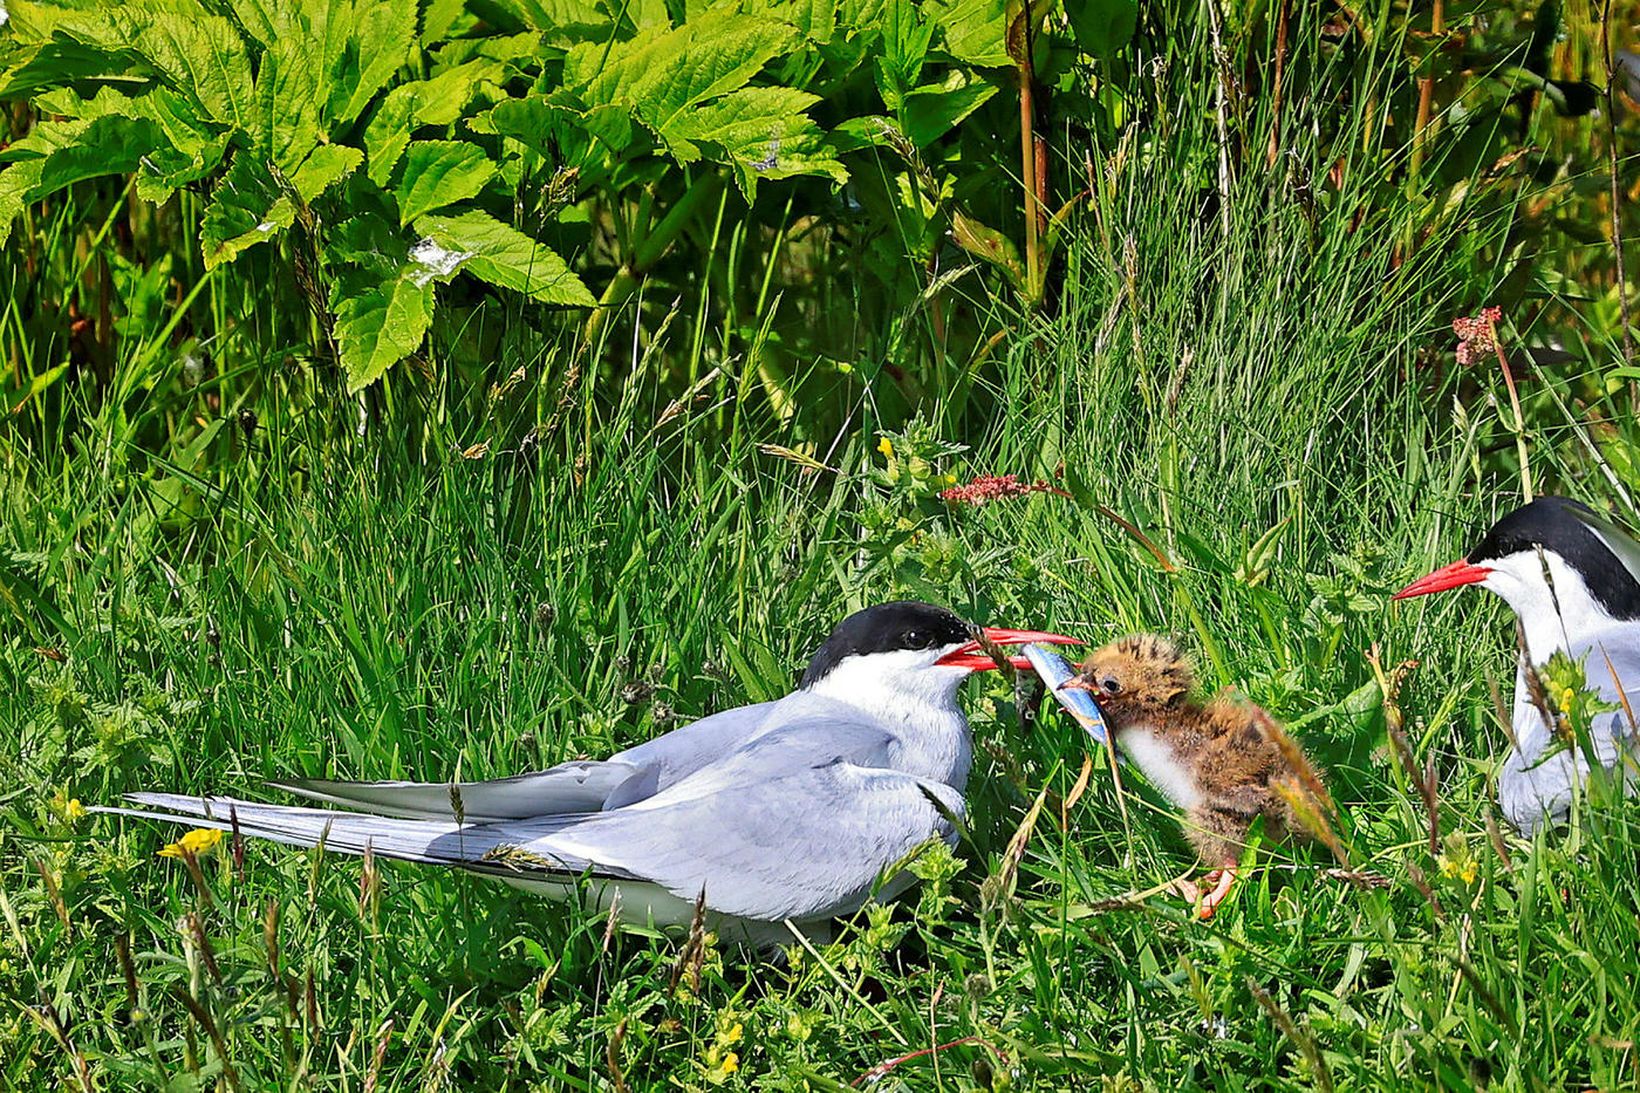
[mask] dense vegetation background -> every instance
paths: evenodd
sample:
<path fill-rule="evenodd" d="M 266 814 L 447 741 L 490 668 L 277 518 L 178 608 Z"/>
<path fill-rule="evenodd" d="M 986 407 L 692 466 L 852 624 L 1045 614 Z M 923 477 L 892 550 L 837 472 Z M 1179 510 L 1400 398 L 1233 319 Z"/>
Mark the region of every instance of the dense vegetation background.
<path fill-rule="evenodd" d="M 1640 233 L 1631 4 L 958 1 L 223 0 L 61 5 L 0 1 L 0 394 L 0 1083 L 23 1089 L 846 1088 L 1634 1087 L 1640 1083 L 1640 887 L 1634 805 L 1590 802 L 1571 829 L 1523 843 L 1490 818 L 1488 774 L 1507 744 L 1495 694 L 1511 680 L 1510 622 L 1480 595 L 1390 608 L 1388 591 L 1453 556 L 1528 491 L 1566 491 L 1633 521 L 1640 476 L 1621 240 Z M 266 776 L 490 777 L 630 744 L 702 713 L 783 692 L 827 627 L 850 607 L 900 594 L 942 601 L 976 618 L 1103 637 L 1145 627 L 1186 637 L 1212 686 L 1234 685 L 1281 716 L 1331 770 L 1338 849 L 1268 847 L 1255 877 L 1211 925 L 1156 888 L 1193 865 L 1159 798 L 1130 778 L 1124 812 L 1102 755 L 1079 795 L 1085 743 L 1058 715 L 1022 719 L 1006 680 L 973 685 L 977 831 L 904 907 L 867 913 L 837 944 L 774 963 L 625 933 L 478 880 L 225 843 L 194 872 L 155 853 L 173 833 L 82 812 L 137 788 L 250 790 Z M 984 473 L 1057 486 L 970 506 L 939 494 Z"/>

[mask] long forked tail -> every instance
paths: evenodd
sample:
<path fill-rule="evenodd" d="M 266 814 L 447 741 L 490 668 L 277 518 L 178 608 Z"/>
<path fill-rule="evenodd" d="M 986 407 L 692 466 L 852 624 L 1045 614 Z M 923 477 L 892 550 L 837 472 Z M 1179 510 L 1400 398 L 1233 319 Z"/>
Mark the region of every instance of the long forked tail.
<path fill-rule="evenodd" d="M 639 768 L 625 761 L 571 761 L 543 771 L 487 781 L 455 783 L 375 782 L 350 782 L 313 779 L 296 779 L 268 783 L 298 796 L 391 817 L 444 820 L 462 818 L 473 824 L 600 811 L 615 789 L 636 776 Z"/>
<path fill-rule="evenodd" d="M 126 799 L 144 808 L 97 807 L 90 811 L 232 831 L 236 825 L 242 834 L 305 848 L 323 844 L 327 850 L 360 856 L 368 850 L 381 857 L 457 867 L 502 876 L 516 871 L 510 863 L 523 853 L 531 872 L 552 871 L 571 876 L 590 868 L 590 862 L 561 858 L 548 859 L 519 850 L 520 846 L 543 833 L 541 824 L 507 823 L 461 824 L 448 820 L 394 818 L 313 808 L 272 805 L 226 797 L 205 797 L 160 793 L 129 794 Z"/>

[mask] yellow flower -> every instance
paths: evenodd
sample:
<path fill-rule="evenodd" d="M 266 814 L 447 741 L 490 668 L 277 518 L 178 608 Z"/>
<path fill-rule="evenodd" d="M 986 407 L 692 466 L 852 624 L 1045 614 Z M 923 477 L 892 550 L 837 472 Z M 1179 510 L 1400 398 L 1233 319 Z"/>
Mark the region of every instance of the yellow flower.
<path fill-rule="evenodd" d="M 1569 710 L 1575 701 L 1576 693 L 1570 686 L 1563 689 L 1560 698 L 1560 706 L 1562 710 Z"/>
<path fill-rule="evenodd" d="M 720 1032 L 718 1038 L 720 1043 L 726 1045 L 737 1043 L 743 1038 L 743 1022 L 736 1021 L 728 1028 Z"/>
<path fill-rule="evenodd" d="M 1449 878 L 1457 876 L 1459 872 L 1459 866 L 1455 861 L 1443 854 L 1438 857 L 1438 862 L 1442 875 Z"/>
<path fill-rule="evenodd" d="M 181 837 L 177 842 L 169 844 L 157 852 L 160 857 L 183 857 L 185 851 L 197 857 L 207 854 L 219 843 L 222 837 L 222 831 L 215 829 L 194 829 Z"/>
<path fill-rule="evenodd" d="M 1477 863 L 1474 859 L 1470 859 L 1463 866 L 1460 872 L 1462 879 L 1466 885 L 1475 883 L 1478 872 L 1478 867 Z"/>
<path fill-rule="evenodd" d="M 51 811 L 66 823 L 72 824 L 84 818 L 87 814 L 86 810 L 77 798 L 71 799 L 67 798 L 63 791 L 58 790 L 53 796 L 49 804 Z"/>
<path fill-rule="evenodd" d="M 877 449 L 886 459 L 892 459 L 894 456 L 894 450 L 893 445 L 889 438 L 885 436 L 880 439 Z"/>

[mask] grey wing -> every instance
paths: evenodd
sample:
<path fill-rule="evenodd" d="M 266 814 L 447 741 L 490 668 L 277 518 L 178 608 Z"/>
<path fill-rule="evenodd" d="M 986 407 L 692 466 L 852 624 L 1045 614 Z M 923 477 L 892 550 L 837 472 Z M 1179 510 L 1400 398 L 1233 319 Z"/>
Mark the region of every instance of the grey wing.
<path fill-rule="evenodd" d="M 1518 673 L 1513 723 L 1517 745 L 1506 758 L 1498 774 L 1498 800 L 1506 817 L 1529 836 L 1541 822 L 1562 819 L 1575 796 L 1575 786 L 1589 775 L 1589 760 L 1580 748 L 1559 745 L 1553 731 L 1530 699 L 1524 673 Z M 1619 709 L 1598 714 L 1592 721 L 1590 738 L 1597 760 L 1606 767 L 1617 767 L 1621 752 L 1631 757 L 1625 768 L 1633 787 L 1632 767 L 1638 738 L 1629 710 L 1640 718 L 1640 646 L 1634 626 L 1621 626 L 1599 632 L 1570 651 L 1573 657 L 1583 660 L 1588 681 L 1605 701 L 1617 704 Z"/>
<path fill-rule="evenodd" d="M 699 720 L 601 761 L 570 761 L 545 770 L 500 779 L 462 783 L 393 781 L 355 782 L 314 779 L 279 780 L 268 784 L 308 799 L 366 810 L 377 815 L 417 819 L 454 819 L 457 806 L 468 823 L 487 823 L 540 816 L 578 814 L 618 807 L 649 796 L 729 751 L 756 731 L 775 702 L 730 709 Z"/>
<path fill-rule="evenodd" d="M 376 815 L 418 819 L 454 819 L 458 801 L 462 815 L 469 823 L 485 823 L 543 815 L 597 811 L 613 791 L 642 774 L 641 768 L 617 760 L 568 762 L 546 770 L 489 781 L 453 783 L 422 783 L 402 781 L 352 782 L 311 779 L 276 780 L 267 784 L 312 800 L 369 810 Z"/>
<path fill-rule="evenodd" d="M 1630 624 L 1596 633 L 1588 642 L 1585 668 L 1589 681 L 1600 689 L 1601 698 L 1627 708 L 1618 710 L 1618 723 L 1613 726 L 1618 735 L 1639 735 L 1629 721 L 1629 710 L 1640 720 L 1640 626 Z"/>
<path fill-rule="evenodd" d="M 549 821 L 506 821 L 489 824 L 458 824 L 450 819 L 407 819 L 313 808 L 273 805 L 227 797 L 135 792 L 125 799 L 140 807 L 97 807 L 90 811 L 217 829 L 301 847 L 312 847 L 322 843 L 333 852 L 362 856 L 367 850 L 383 857 L 423 863 L 457 866 L 484 872 L 508 873 L 511 851 L 539 836 Z M 563 857 L 549 863 L 524 856 L 534 867 L 574 873 L 588 869 L 590 861 Z"/>
<path fill-rule="evenodd" d="M 704 888 L 707 906 L 716 912 L 766 921 L 804 921 L 853 912 L 866 902 L 884 872 L 929 838 L 955 839 L 950 817 L 961 817 L 964 802 L 956 790 L 895 771 L 839 760 L 750 782 L 735 780 L 692 796 L 686 782 L 667 794 L 669 801 L 594 815 L 546 834 L 526 847 L 550 859 L 589 861 L 596 867 L 657 883 L 683 899 L 693 898 Z"/>

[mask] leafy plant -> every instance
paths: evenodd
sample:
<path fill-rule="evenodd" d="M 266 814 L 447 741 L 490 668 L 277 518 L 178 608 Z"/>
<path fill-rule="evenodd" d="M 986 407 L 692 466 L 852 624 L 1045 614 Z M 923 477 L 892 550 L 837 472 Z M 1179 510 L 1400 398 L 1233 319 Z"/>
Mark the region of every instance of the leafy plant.
<path fill-rule="evenodd" d="M 506 77 L 504 62 L 490 56 L 431 57 L 432 77 L 408 82 L 403 75 L 418 50 L 416 3 L 240 3 L 218 12 L 191 0 L 156 0 L 116 7 L 74 8 L 24 2 L 10 6 L 8 61 L 0 77 L 0 96 L 30 95 L 49 116 L 6 149 L 0 177 L 0 244 L 24 207 L 101 174 L 130 174 L 140 199 L 163 204 L 184 188 L 209 193 L 200 222 L 200 248 L 206 272 L 235 261 L 253 248 L 289 237 L 291 269 L 356 391 L 420 348 L 432 320 L 436 287 L 462 272 L 549 305 L 590 306 L 594 300 L 584 284 L 555 251 L 470 201 L 504 193 L 492 150 L 466 139 L 415 139 L 418 129 L 451 125 L 468 101 L 495 91 Z"/>

